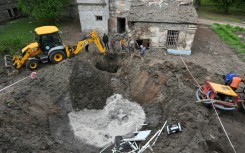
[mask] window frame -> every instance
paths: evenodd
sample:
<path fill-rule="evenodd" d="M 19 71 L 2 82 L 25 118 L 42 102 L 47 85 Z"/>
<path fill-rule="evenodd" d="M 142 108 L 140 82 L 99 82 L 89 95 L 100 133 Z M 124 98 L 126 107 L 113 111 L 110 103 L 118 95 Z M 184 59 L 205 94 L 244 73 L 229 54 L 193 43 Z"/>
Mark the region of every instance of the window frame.
<path fill-rule="evenodd" d="M 103 21 L 103 16 L 100 16 L 96 15 L 95 18 L 96 21 Z"/>
<path fill-rule="evenodd" d="M 178 41 L 180 32 L 179 30 L 167 30 L 166 46 L 168 49 L 177 49 L 178 45 Z"/>

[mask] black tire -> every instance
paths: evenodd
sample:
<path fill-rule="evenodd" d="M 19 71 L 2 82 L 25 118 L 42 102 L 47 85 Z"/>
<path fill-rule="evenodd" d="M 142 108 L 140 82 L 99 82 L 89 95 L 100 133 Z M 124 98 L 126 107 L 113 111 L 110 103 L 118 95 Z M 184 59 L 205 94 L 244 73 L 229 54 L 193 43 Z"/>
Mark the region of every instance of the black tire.
<path fill-rule="evenodd" d="M 56 51 L 52 51 L 54 52 L 50 53 L 49 58 L 50 62 L 54 64 L 58 63 L 65 59 L 66 57 L 66 53 L 65 55 L 64 51 L 58 50 Z"/>
<path fill-rule="evenodd" d="M 30 59 L 32 60 L 27 60 L 26 64 L 26 68 L 32 71 L 33 70 L 34 70 L 38 69 L 40 65 L 39 61 L 38 61 L 34 59 Z"/>

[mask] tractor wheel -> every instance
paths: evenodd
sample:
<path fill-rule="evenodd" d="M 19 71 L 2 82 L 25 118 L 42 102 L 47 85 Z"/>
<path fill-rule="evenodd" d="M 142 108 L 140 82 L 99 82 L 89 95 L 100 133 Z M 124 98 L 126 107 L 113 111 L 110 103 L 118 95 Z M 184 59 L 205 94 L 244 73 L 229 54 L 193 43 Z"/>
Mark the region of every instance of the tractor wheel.
<path fill-rule="evenodd" d="M 30 61 L 29 59 L 26 63 L 26 68 L 30 70 L 35 70 L 39 68 L 40 64 L 37 60 L 31 59 Z"/>
<path fill-rule="evenodd" d="M 50 62 L 55 64 L 60 62 L 66 58 L 66 54 L 62 51 L 60 50 L 56 50 L 58 51 L 53 51 L 49 56 L 49 58 Z"/>

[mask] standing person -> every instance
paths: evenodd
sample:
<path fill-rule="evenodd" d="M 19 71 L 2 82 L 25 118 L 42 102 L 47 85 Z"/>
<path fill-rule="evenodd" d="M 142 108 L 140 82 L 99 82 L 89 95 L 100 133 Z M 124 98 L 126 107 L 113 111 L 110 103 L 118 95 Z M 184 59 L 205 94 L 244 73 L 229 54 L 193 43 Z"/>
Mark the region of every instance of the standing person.
<path fill-rule="evenodd" d="M 110 42 L 111 46 L 114 52 L 115 49 L 115 46 L 116 42 L 114 38 L 113 36 Z"/>
<path fill-rule="evenodd" d="M 142 45 L 140 45 L 140 55 L 143 56 L 145 55 L 146 48 Z"/>
<path fill-rule="evenodd" d="M 126 41 L 124 37 L 120 40 L 121 49 L 124 50 L 125 50 L 125 47 Z"/>
<path fill-rule="evenodd" d="M 130 52 L 134 52 L 135 46 L 135 42 L 132 38 L 131 41 L 129 43 L 129 50 Z"/>
<path fill-rule="evenodd" d="M 109 40 L 108 35 L 104 34 L 102 39 L 105 47 L 107 48 L 108 51 L 109 49 L 109 45 L 108 44 Z"/>

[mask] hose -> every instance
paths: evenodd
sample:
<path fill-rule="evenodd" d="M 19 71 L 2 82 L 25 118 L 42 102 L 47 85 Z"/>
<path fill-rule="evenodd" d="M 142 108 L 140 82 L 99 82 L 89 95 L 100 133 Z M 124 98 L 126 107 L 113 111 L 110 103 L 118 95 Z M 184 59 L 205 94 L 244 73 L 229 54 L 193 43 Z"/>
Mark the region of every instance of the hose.
<path fill-rule="evenodd" d="M 228 111 L 235 110 L 235 108 L 233 107 L 223 107 L 220 105 L 214 104 L 215 107 L 220 109 Z"/>
<path fill-rule="evenodd" d="M 214 107 L 216 107 L 216 108 L 228 111 L 235 110 L 235 107 L 230 106 L 226 107 L 222 107 L 221 105 L 217 104 L 214 103 L 214 105 L 213 103 Z M 211 105 L 212 103 L 212 102 L 209 96 L 210 96 L 210 95 L 212 91 L 210 91 L 212 90 L 208 91 L 207 95 L 207 99 L 210 99 L 210 101 L 201 102 L 204 104 L 209 105 Z M 199 96 L 200 89 L 197 89 L 196 94 L 196 98 L 199 102 L 201 99 Z"/>

